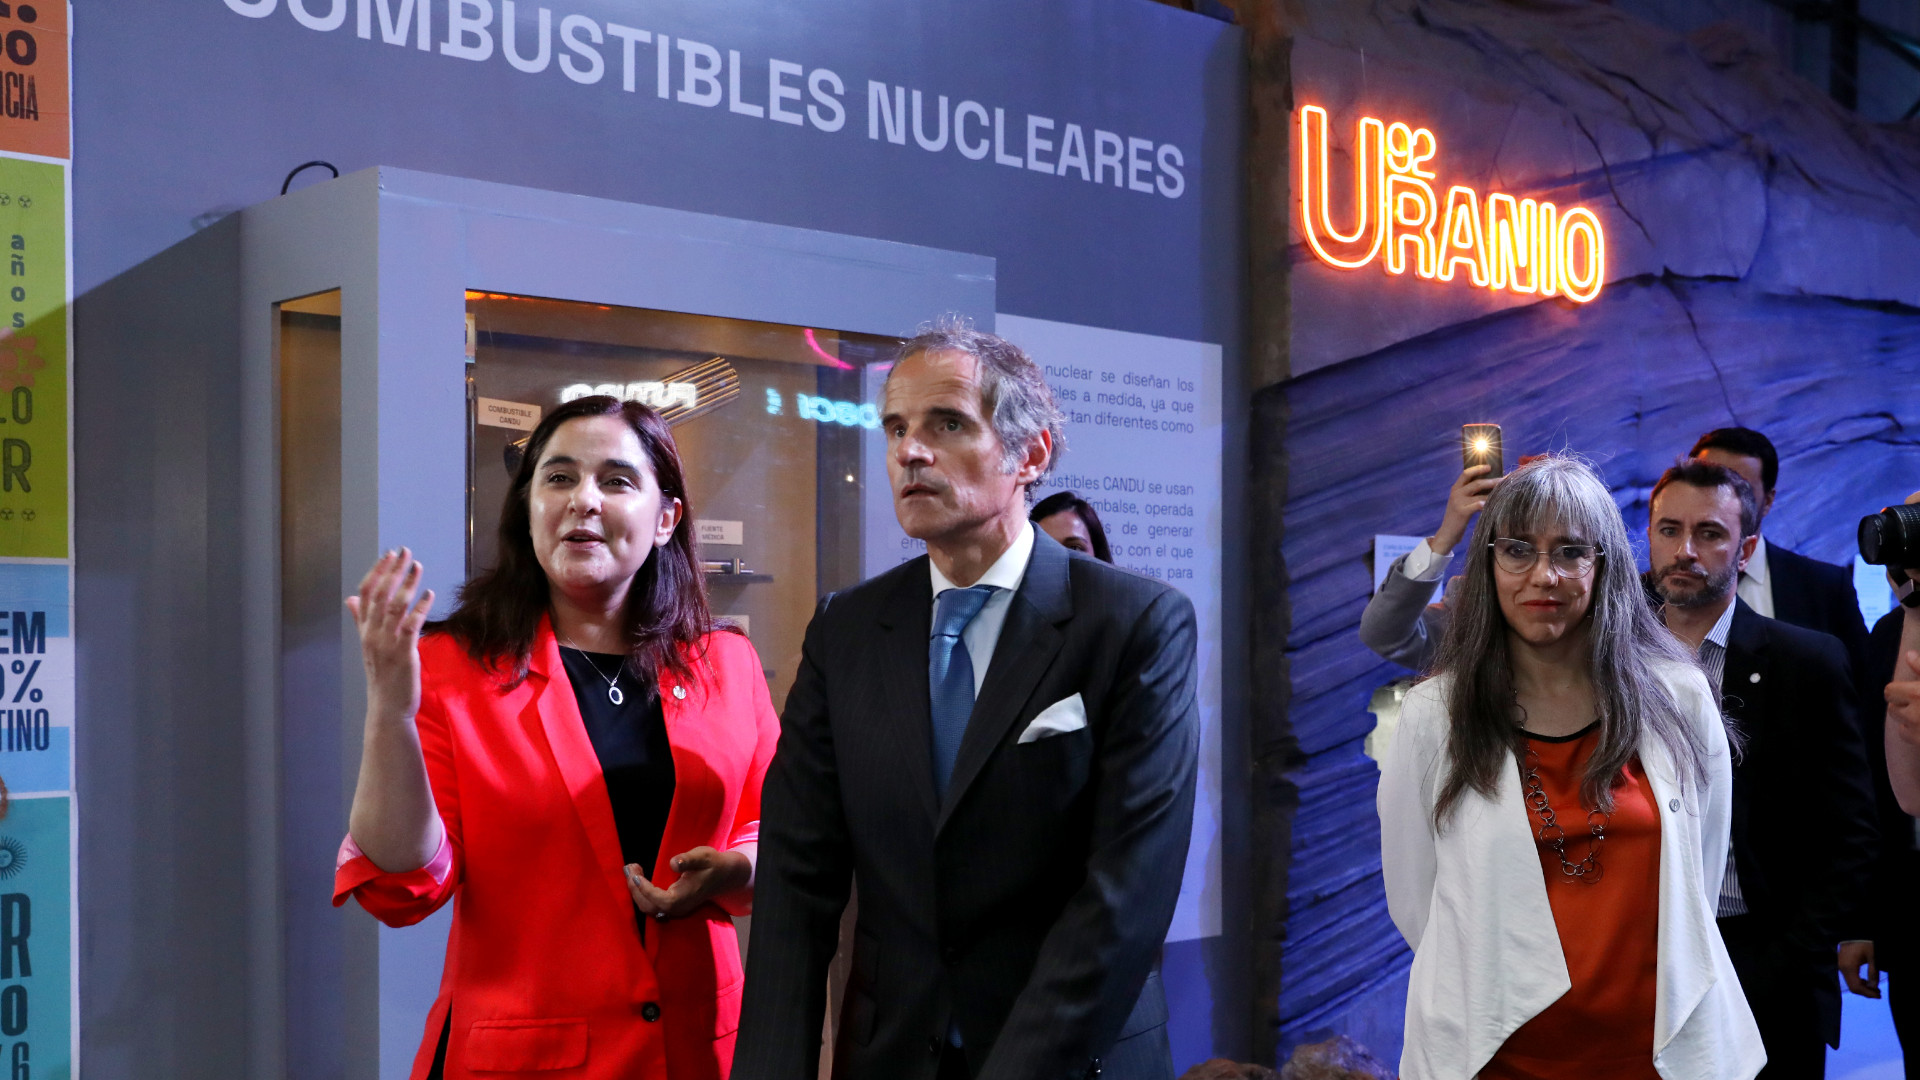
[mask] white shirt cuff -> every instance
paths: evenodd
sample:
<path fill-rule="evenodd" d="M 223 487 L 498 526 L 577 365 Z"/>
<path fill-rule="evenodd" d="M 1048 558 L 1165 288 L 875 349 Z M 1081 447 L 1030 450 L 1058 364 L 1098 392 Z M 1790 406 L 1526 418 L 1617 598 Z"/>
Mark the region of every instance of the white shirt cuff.
<path fill-rule="evenodd" d="M 1443 576 L 1453 554 L 1437 555 L 1433 553 L 1427 541 L 1423 539 L 1406 555 L 1401 568 L 1402 574 L 1410 580 L 1425 583 L 1437 581 Z"/>
<path fill-rule="evenodd" d="M 754 840 L 738 844 L 729 850 L 742 855 L 748 860 L 750 867 L 750 876 L 744 888 L 751 889 L 757 874 L 758 841 Z"/>

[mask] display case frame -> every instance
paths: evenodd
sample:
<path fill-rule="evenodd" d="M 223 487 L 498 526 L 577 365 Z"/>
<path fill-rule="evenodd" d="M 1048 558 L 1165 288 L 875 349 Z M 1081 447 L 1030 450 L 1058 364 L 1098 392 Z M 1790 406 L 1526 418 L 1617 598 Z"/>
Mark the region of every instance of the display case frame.
<path fill-rule="evenodd" d="M 347 1077 L 403 1077 L 412 1061 L 439 978 L 450 908 L 418 927 L 392 931 L 351 906 L 338 913 L 327 906 L 332 847 L 344 827 L 359 760 L 364 698 L 360 660 L 350 623 L 341 618 L 337 655 L 319 660 L 338 672 L 339 696 L 303 710 L 284 702 L 281 541 L 278 304 L 295 298 L 340 289 L 339 555 L 335 580 L 306 583 L 345 596 L 378 551 L 407 544 L 421 559 L 443 615 L 466 567 L 468 413 L 464 381 L 467 290 L 476 290 L 899 336 L 942 314 L 959 315 L 984 331 L 994 328 L 995 262 L 990 257 L 382 167 L 350 174 L 242 211 L 239 230 L 241 570 L 249 862 L 252 1040 L 268 1076 L 313 1053 L 337 1059 Z M 317 734 L 339 754 L 289 754 Z"/>

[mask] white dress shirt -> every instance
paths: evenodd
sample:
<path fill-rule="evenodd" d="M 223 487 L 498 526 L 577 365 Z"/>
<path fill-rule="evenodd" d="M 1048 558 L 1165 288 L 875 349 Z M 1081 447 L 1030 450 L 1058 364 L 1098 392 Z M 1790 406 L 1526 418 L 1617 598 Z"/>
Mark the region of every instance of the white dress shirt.
<path fill-rule="evenodd" d="M 1722 614 L 1702 641 L 1698 654 L 1712 690 L 1717 699 L 1724 697 L 1723 683 L 1729 633 L 1738 603 L 1729 602 Z M 1749 912 L 1738 882 L 1736 855 L 1730 843 L 1728 851 L 1728 860 L 1715 915 L 1722 918 Z"/>
<path fill-rule="evenodd" d="M 1400 570 L 1408 579 L 1422 583 L 1438 581 L 1444 574 L 1453 556 L 1452 552 L 1442 555 L 1435 554 L 1427 540 L 1422 539 L 1405 557 Z"/>
<path fill-rule="evenodd" d="M 1741 573 L 1737 588 L 1737 596 L 1757 613 L 1766 618 L 1775 618 L 1767 555 L 1767 544 L 1763 535 L 1757 539 L 1754 553 Z"/>
<path fill-rule="evenodd" d="M 963 633 L 962 639 L 967 649 L 973 671 L 975 698 L 979 695 L 1015 593 L 1021 585 L 1031 557 L 1035 541 L 1032 523 L 1023 521 L 1021 531 L 1009 547 L 975 584 L 997 587 Z M 931 603 L 944 591 L 958 587 L 946 578 L 931 557 L 929 561 L 932 588 Z"/>

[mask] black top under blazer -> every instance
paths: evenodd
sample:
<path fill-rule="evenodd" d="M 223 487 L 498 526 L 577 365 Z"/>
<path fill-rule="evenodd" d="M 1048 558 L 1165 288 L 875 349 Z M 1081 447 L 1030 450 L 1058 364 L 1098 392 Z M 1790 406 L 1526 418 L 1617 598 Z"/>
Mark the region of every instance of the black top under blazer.
<path fill-rule="evenodd" d="M 928 560 L 924 556 L 824 601 L 810 624 L 764 793 L 751 954 L 733 1075 L 761 1080 L 812 1079 L 817 1068 L 827 973 L 852 878 L 860 892 L 853 961 L 835 1057 L 835 1075 L 850 1080 L 931 1080 L 955 1028 L 974 1077 L 1000 1080 L 1090 1077 L 1171 1080 L 1163 996 L 1149 975 L 1175 909 L 1188 849 L 1197 775 L 1196 618 L 1190 601 L 1174 588 L 1075 553 L 1036 530 L 1032 557 L 1009 611 L 957 757 L 945 804 L 936 803 L 930 764 L 928 649 L 933 605 Z M 1023 744 L 1015 741 L 1038 712 L 1078 692 L 1084 700 L 1087 728 Z M 1153 1040 L 1156 1053 L 1128 1052 Z"/>

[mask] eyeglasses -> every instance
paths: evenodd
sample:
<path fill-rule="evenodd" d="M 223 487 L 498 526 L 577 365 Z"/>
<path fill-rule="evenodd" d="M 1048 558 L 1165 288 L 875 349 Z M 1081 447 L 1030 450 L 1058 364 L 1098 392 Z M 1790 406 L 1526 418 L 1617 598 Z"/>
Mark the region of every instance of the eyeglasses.
<path fill-rule="evenodd" d="M 1540 557 L 1546 556 L 1555 572 L 1561 576 L 1571 578 L 1583 578 L 1592 572 L 1597 559 L 1605 552 L 1595 544 L 1563 544 L 1542 550 L 1525 541 L 1500 537 L 1488 545 L 1492 549 L 1495 563 L 1504 572 L 1515 575 L 1530 574 L 1538 564 Z"/>

